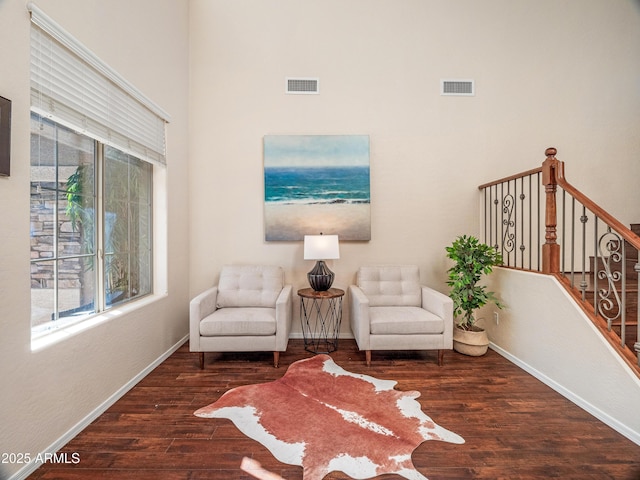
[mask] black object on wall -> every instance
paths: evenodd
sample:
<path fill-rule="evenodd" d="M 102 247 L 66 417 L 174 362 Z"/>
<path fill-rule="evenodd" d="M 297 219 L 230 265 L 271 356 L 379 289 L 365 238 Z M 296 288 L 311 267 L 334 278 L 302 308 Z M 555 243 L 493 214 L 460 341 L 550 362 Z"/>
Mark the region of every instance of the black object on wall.
<path fill-rule="evenodd" d="M 0 96 L 0 176 L 10 176 L 10 158 L 11 118 L 11 101 Z"/>

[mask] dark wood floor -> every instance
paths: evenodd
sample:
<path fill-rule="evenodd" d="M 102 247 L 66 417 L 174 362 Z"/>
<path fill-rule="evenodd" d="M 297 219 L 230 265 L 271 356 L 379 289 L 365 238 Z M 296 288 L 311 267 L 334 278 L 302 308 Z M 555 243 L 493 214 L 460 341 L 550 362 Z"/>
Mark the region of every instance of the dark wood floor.
<path fill-rule="evenodd" d="M 422 408 L 436 423 L 461 435 L 467 441 L 463 446 L 433 441 L 425 442 L 414 451 L 413 460 L 417 469 L 430 480 L 459 479 L 533 479 L 556 478 L 582 480 L 640 480 L 640 447 L 619 434 L 492 351 L 480 358 L 466 357 L 450 351 L 446 352 L 444 367 L 438 367 L 436 352 L 374 352 L 372 366 L 367 368 L 353 341 L 343 340 L 332 358 L 346 370 L 398 381 L 397 389 L 420 391 Z M 263 446 L 241 434 L 228 419 L 202 419 L 192 415 L 194 411 L 217 400 L 222 393 L 239 385 L 272 381 L 283 375 L 290 363 L 308 356 L 299 340 L 292 340 L 286 353 L 281 356 L 281 367 L 274 370 L 270 353 L 226 354 L 207 354 L 205 371 L 199 370 L 197 355 L 189 353 L 187 344 L 182 347 L 60 451 L 70 455 L 76 453 L 81 461 L 75 465 L 45 464 L 28 478 L 35 480 L 104 478 L 109 479 L 190 480 L 255 479 L 238 469 L 243 456 L 251 457 L 288 480 L 302 479 L 302 467 L 280 464 Z M 348 479 L 344 474 L 332 473 L 326 479 Z M 391 474 L 379 478 L 401 478 Z"/>

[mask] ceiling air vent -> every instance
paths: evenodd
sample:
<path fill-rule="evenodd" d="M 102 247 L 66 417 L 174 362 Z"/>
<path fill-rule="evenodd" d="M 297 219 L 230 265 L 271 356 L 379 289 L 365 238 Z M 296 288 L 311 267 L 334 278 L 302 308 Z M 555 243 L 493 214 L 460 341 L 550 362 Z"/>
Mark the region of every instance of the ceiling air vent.
<path fill-rule="evenodd" d="M 472 80 L 441 80 L 441 95 L 466 96 L 474 96 L 475 92 L 474 81 Z"/>
<path fill-rule="evenodd" d="M 292 78 L 288 77 L 290 78 L 286 78 L 286 94 L 319 94 L 319 78 Z"/>

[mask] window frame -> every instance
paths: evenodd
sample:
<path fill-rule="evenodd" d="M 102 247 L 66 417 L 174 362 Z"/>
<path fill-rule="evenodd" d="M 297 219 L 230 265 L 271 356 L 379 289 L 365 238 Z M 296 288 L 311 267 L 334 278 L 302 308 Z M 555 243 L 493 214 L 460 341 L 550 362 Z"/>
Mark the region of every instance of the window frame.
<path fill-rule="evenodd" d="M 68 194 L 67 185 L 63 188 L 59 173 L 62 166 L 58 156 L 61 149 L 58 144 L 59 129 L 71 131 L 67 128 L 32 112 L 31 122 L 45 122 L 55 129 L 53 137 L 53 156 L 50 160 L 56 181 L 55 188 L 45 189 L 55 194 L 53 211 L 51 256 L 31 260 L 29 264 L 34 265 L 52 262 L 53 305 L 52 318 L 49 322 L 31 326 L 32 340 L 36 340 L 42 336 L 74 325 L 100 315 L 114 308 L 119 308 L 155 293 L 154 256 L 154 179 L 156 167 L 135 157 L 89 137 L 75 132 L 70 132 L 89 141 L 93 145 L 92 178 L 93 221 L 92 240 L 93 247 L 89 253 L 79 250 L 76 254 L 64 255 L 60 247 L 61 226 L 61 198 Z M 107 205 L 105 192 L 107 187 L 106 163 L 110 161 L 105 151 L 108 147 L 125 156 L 126 164 L 130 165 L 132 159 L 149 166 L 143 181 L 148 183 L 146 189 L 148 191 L 145 216 L 150 220 L 147 229 L 149 246 L 141 254 L 148 256 L 149 264 L 146 279 L 149 285 L 148 290 L 117 302 L 111 303 L 107 297 L 106 266 L 108 255 L 106 244 L 105 228 Z M 94 266 L 91 276 L 93 280 L 93 309 L 84 313 L 80 310 L 77 316 L 61 316 L 62 310 L 59 298 L 61 275 L 57 265 L 62 261 L 81 261 L 90 258 Z M 131 231 L 127 229 L 127 239 L 131 242 Z M 125 203 L 129 205 L 132 199 L 128 198 Z M 132 270 L 128 269 L 127 274 L 131 276 Z M 41 152 L 37 151 L 40 159 Z"/>

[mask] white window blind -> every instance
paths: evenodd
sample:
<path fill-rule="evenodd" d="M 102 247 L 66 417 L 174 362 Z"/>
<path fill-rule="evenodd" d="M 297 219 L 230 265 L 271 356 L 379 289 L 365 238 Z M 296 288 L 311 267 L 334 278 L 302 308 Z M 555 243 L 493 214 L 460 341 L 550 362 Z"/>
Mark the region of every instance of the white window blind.
<path fill-rule="evenodd" d="M 165 125 L 170 117 L 121 76 L 46 15 L 34 3 L 29 3 L 28 8 L 31 13 L 31 109 L 37 113 L 111 146 L 149 162 L 165 164 Z"/>

